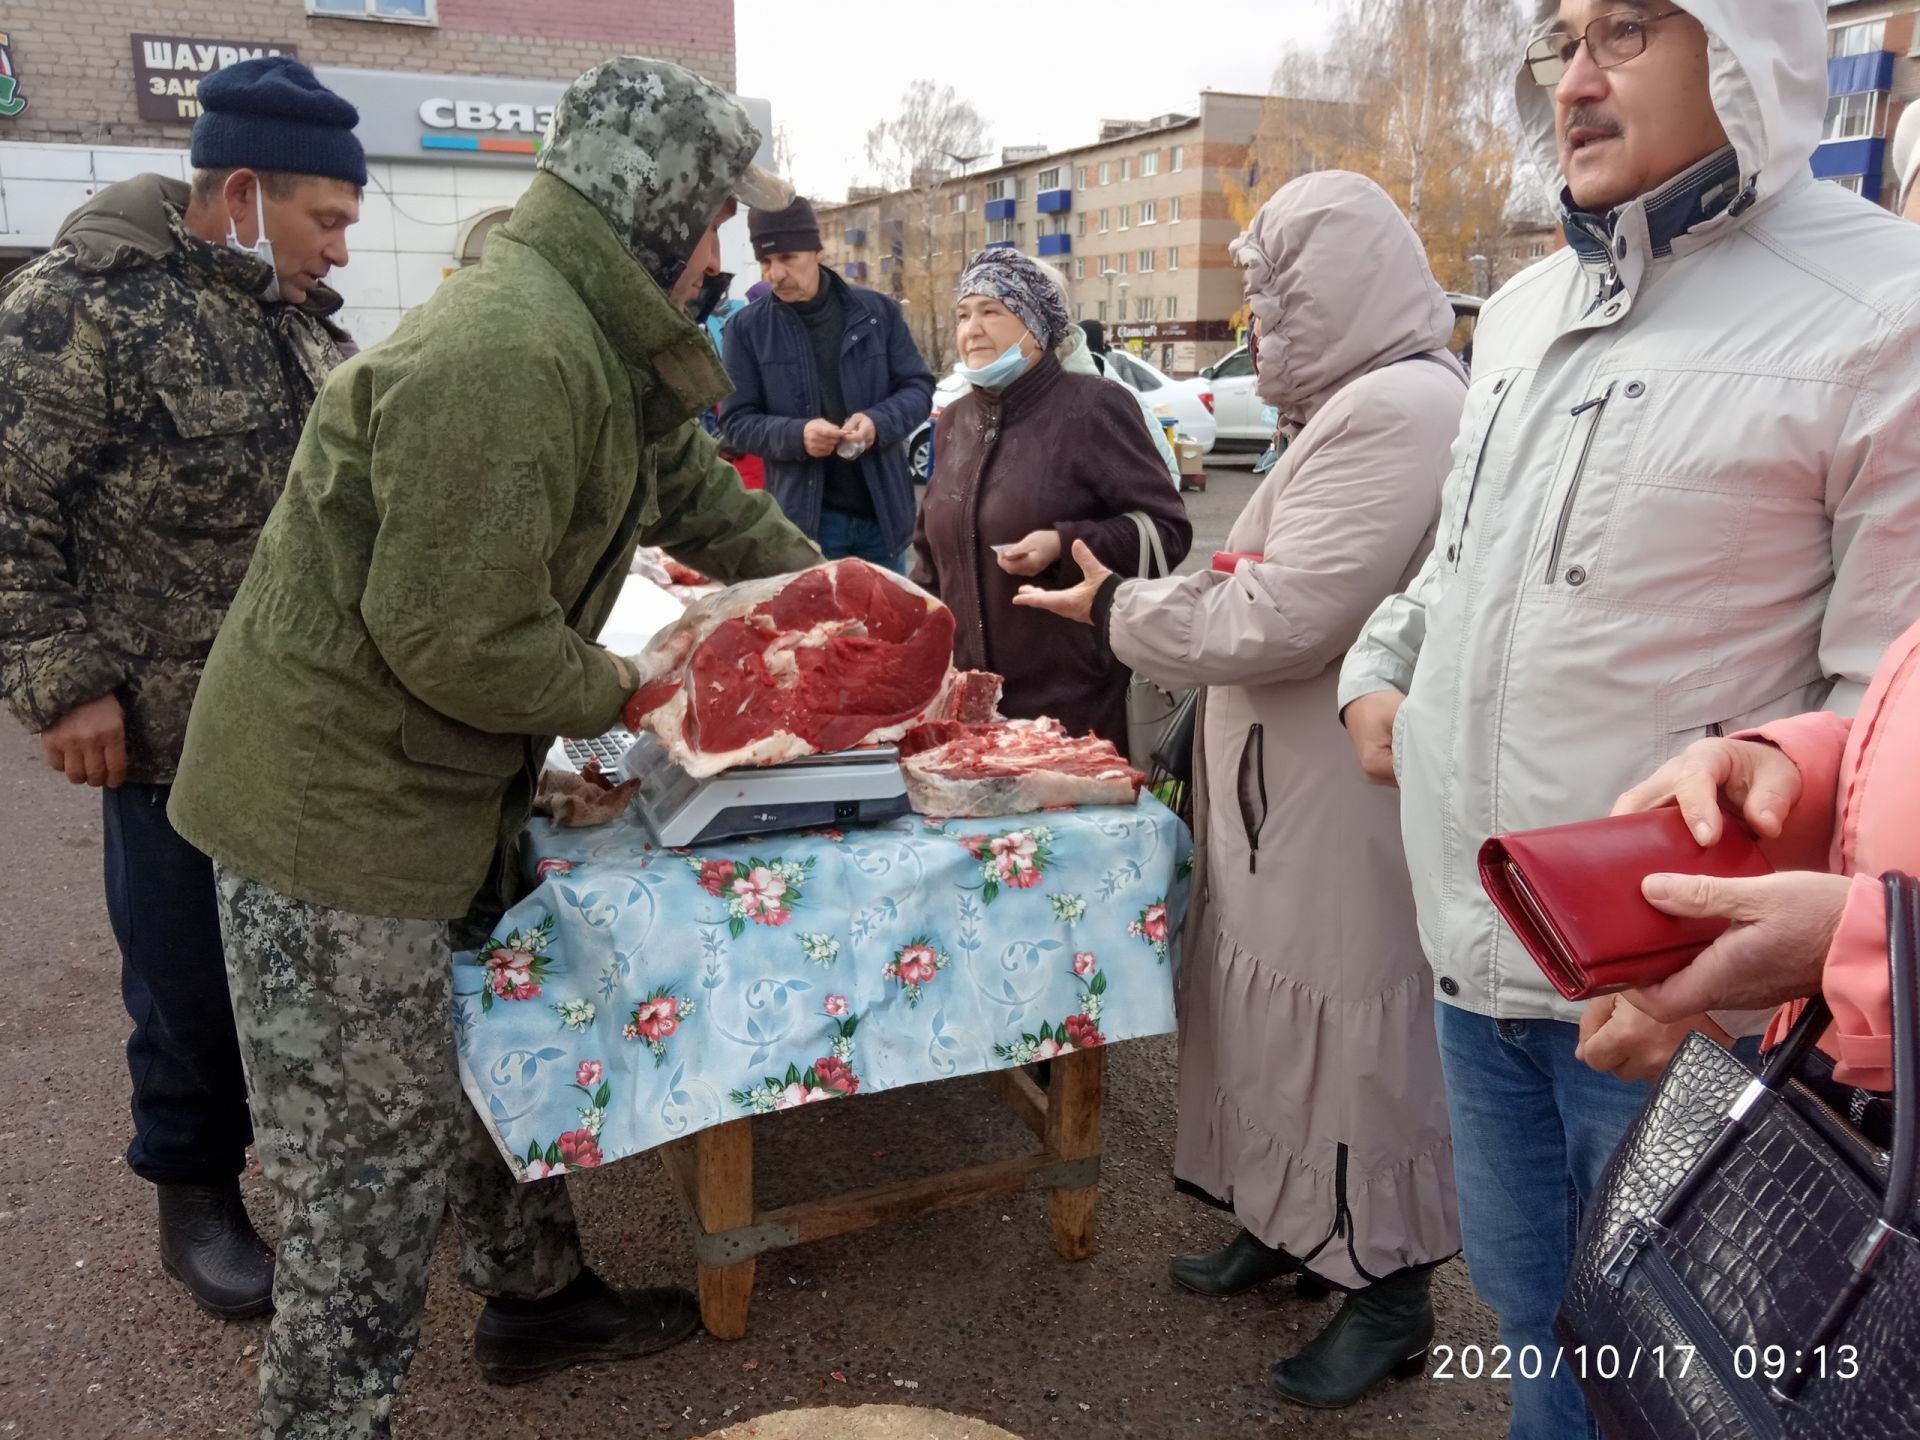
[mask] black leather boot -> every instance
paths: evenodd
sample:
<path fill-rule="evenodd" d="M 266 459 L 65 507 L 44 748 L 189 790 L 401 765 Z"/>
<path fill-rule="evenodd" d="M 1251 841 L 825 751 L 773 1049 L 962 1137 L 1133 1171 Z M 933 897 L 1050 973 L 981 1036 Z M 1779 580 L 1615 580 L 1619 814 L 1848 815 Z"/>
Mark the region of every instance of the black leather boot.
<path fill-rule="evenodd" d="M 1176 1256 L 1169 1264 L 1169 1274 L 1179 1284 L 1196 1293 L 1218 1297 L 1239 1295 L 1281 1276 L 1294 1273 L 1296 1293 L 1302 1299 L 1323 1299 L 1331 1292 L 1324 1282 L 1307 1272 L 1300 1262 L 1283 1249 L 1268 1247 L 1244 1228 L 1221 1251 Z"/>
<path fill-rule="evenodd" d="M 255 1230 L 242 1201 L 238 1180 L 216 1185 L 158 1185 L 159 1242 L 163 1270 L 186 1286 L 199 1308 L 221 1319 L 239 1320 L 271 1312 L 274 1255 Z"/>
<path fill-rule="evenodd" d="M 539 1301 L 489 1299 L 474 1331 L 474 1357 L 485 1378 L 496 1385 L 517 1384 L 582 1363 L 630 1359 L 659 1351 L 690 1337 L 700 1326 L 695 1296 L 682 1289 L 655 1289 L 618 1293 L 589 1270 L 583 1270 L 564 1290 Z"/>
<path fill-rule="evenodd" d="M 1296 1355 L 1275 1365 L 1270 1373 L 1270 1385 L 1285 1398 L 1301 1405 L 1332 1409 L 1352 1405 L 1388 1376 L 1405 1380 L 1423 1372 L 1435 1327 L 1430 1291 L 1431 1267 L 1421 1267 L 1397 1272 L 1350 1294 L 1324 1330 Z"/>

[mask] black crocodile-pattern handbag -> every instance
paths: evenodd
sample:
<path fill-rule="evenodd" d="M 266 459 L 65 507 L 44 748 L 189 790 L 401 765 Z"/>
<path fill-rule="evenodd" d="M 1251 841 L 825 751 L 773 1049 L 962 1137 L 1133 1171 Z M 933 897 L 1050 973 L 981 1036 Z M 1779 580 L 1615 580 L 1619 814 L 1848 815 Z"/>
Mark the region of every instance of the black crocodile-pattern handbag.
<path fill-rule="evenodd" d="M 1920 1216 L 1915 1205 L 1920 1123 L 1920 883 L 1894 872 L 1886 877 L 1893 1001 L 1894 1071 L 1890 1144 L 1824 1100 L 1815 1043 L 1832 1018 L 1817 998 L 1755 1076 L 1730 1053 L 1698 1033 L 1690 1034 L 1606 1170 L 1585 1222 L 1572 1278 L 1554 1323 L 1562 1363 L 1575 1375 L 1609 1440 L 1908 1440 L 1920 1434 Z"/>

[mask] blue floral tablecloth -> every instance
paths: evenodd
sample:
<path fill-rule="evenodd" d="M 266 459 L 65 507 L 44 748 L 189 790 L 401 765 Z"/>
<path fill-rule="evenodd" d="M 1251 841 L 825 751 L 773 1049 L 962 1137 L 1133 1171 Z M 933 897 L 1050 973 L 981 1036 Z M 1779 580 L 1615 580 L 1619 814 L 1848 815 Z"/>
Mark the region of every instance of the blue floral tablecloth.
<path fill-rule="evenodd" d="M 482 949 L 456 957 L 454 1015 L 463 1085 L 524 1180 L 609 1162 L 735 1118 L 1017 1065 L 1069 1051 L 1173 1030 L 1172 954 L 1186 906 L 1191 844 L 1184 824 L 1146 795 L 1137 806 L 942 823 L 911 816 L 877 827 L 725 842 L 693 852 L 654 850 L 637 823 L 569 831 L 536 820 L 529 837 L 538 888 L 506 915 Z"/>

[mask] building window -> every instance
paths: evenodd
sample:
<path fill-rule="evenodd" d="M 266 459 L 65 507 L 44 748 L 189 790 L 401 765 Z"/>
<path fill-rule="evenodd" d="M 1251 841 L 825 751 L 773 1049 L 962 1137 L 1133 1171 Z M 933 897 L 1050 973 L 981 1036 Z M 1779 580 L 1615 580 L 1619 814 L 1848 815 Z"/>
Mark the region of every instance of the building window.
<path fill-rule="evenodd" d="M 1883 92 L 1859 92 L 1829 97 L 1822 140 L 1827 141 L 1882 137 L 1885 131 L 1887 94 Z"/>
<path fill-rule="evenodd" d="M 1083 211 L 1077 214 L 1076 221 L 1076 234 L 1083 239 L 1087 233 L 1087 213 Z"/>
<path fill-rule="evenodd" d="M 1141 203 L 1139 221 L 1140 225 L 1145 225 L 1157 223 L 1157 201 L 1146 201 Z"/>
<path fill-rule="evenodd" d="M 1074 275 L 1075 280 L 1085 280 L 1087 276 L 1087 261 L 1085 257 L 1076 257 Z"/>
<path fill-rule="evenodd" d="M 1124 231 L 1130 228 L 1131 206 L 1122 206 L 1119 210 L 1119 229 Z"/>
<path fill-rule="evenodd" d="M 1015 200 L 1023 199 L 1025 194 L 1024 177 L 1015 177 L 1013 184 L 1014 187 L 1013 192 Z"/>
<path fill-rule="evenodd" d="M 1123 182 L 1129 181 L 1132 177 L 1132 161 L 1130 156 L 1120 159 L 1119 166 L 1119 180 Z"/>
<path fill-rule="evenodd" d="M 1170 343 L 1162 344 L 1161 355 L 1161 369 L 1165 372 L 1170 374 L 1174 368 L 1174 345 Z"/>
<path fill-rule="evenodd" d="M 1069 231 L 1069 217 L 1062 215 L 1056 215 L 1049 218 L 1047 232 L 1056 235 L 1066 235 Z"/>
<path fill-rule="evenodd" d="M 1184 168 L 1184 146 L 1176 145 L 1171 147 L 1169 169 L 1174 172 L 1181 172 Z"/>
<path fill-rule="evenodd" d="M 1182 217 L 1181 208 L 1182 202 L 1180 197 L 1174 197 L 1169 200 L 1169 222 L 1179 222 Z"/>
<path fill-rule="evenodd" d="M 1139 251 L 1138 262 L 1138 269 L 1141 274 L 1152 273 L 1156 267 L 1155 263 L 1156 253 L 1152 248 Z"/>
<path fill-rule="evenodd" d="M 1159 174 L 1159 154 L 1156 150 L 1141 153 L 1139 172 L 1142 178 L 1150 177 Z"/>
<path fill-rule="evenodd" d="M 1018 246 L 1025 247 L 1026 229 L 1024 222 L 1015 222 L 1013 238 Z"/>
<path fill-rule="evenodd" d="M 1108 321 L 1109 304 L 1106 300 L 1097 302 L 1097 317 L 1100 322 L 1104 323 Z"/>
<path fill-rule="evenodd" d="M 966 213 L 970 208 L 970 197 L 968 192 L 963 190 L 954 193 L 951 198 L 951 213 Z"/>
<path fill-rule="evenodd" d="M 1099 213 L 1099 232 L 1103 234 L 1107 233 L 1109 229 L 1109 211 L 1103 208 Z"/>
<path fill-rule="evenodd" d="M 986 237 L 988 244 L 1015 240 L 1015 222 L 1007 220 L 986 221 Z"/>
<path fill-rule="evenodd" d="M 355 18 L 431 24 L 437 24 L 437 0 L 306 0 L 306 12 L 313 15 L 340 18 Z"/>
<path fill-rule="evenodd" d="M 1829 58 L 1838 58 L 1873 53 L 1885 48 L 1885 19 L 1862 23 L 1836 27 L 1829 30 L 1828 51 Z"/>
<path fill-rule="evenodd" d="M 1826 177 L 1830 182 L 1856 194 L 1863 194 L 1865 176 L 1858 174 L 1842 176 Z"/>
<path fill-rule="evenodd" d="M 1125 275 L 1129 273 L 1130 260 L 1130 256 L 1123 252 L 1118 258 L 1119 263 L 1118 268 L 1120 274 Z"/>
<path fill-rule="evenodd" d="M 1086 166 L 1078 166 L 1075 171 L 1075 189 L 1083 191 L 1088 188 L 1088 171 Z"/>
<path fill-rule="evenodd" d="M 1041 172 L 1038 176 L 1036 184 L 1039 191 L 1049 191 L 1061 188 L 1062 167 L 1055 167 Z"/>
<path fill-rule="evenodd" d="M 1110 165 L 1106 161 L 1099 164 L 1099 181 L 1100 185 L 1105 186 L 1111 183 L 1110 178 Z"/>
<path fill-rule="evenodd" d="M 1168 321 L 1178 320 L 1178 297 L 1168 296 L 1163 303 L 1163 318 Z"/>
<path fill-rule="evenodd" d="M 1528 247 L 1528 259 L 1539 259 L 1544 258 L 1547 252 L 1545 241 L 1537 240 L 1530 243 Z"/>
<path fill-rule="evenodd" d="M 985 199 L 989 202 L 1016 197 L 1011 188 L 1012 182 L 1007 179 L 1000 179 L 988 183 L 985 190 Z"/>
<path fill-rule="evenodd" d="M 1076 324 L 1082 321 L 1085 317 L 1085 305 L 1081 303 L 1076 303 L 1074 307 L 1074 312 L 1073 317 Z"/>
<path fill-rule="evenodd" d="M 1141 298 L 1136 301 L 1136 319 L 1141 322 L 1151 322 L 1154 317 L 1154 301 L 1150 298 Z"/>
<path fill-rule="evenodd" d="M 1180 250 L 1176 247 L 1169 247 L 1167 253 L 1167 270 L 1176 271 L 1180 269 Z"/>

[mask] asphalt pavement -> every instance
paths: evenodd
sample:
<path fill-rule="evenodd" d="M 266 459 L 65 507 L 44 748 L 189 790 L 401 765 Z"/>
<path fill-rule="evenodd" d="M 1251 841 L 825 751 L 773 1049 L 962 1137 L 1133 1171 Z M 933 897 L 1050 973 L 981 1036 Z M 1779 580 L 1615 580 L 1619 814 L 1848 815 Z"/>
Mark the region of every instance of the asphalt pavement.
<path fill-rule="evenodd" d="M 1169 1038 L 1117 1046 L 1110 1058 L 1098 1254 L 1076 1265 L 1055 1257 L 1040 1196 L 976 1206 L 772 1255 L 758 1266 L 749 1337 L 729 1344 L 701 1336 L 657 1359 L 589 1368 L 510 1390 L 488 1386 L 470 1364 L 469 1337 L 481 1303 L 457 1286 L 458 1245 L 442 1232 L 423 1335 L 393 1431 L 406 1440 L 744 1435 L 757 1416 L 812 1407 L 922 1406 L 985 1422 L 1021 1437 L 1451 1437 L 1492 1440 L 1507 1432 L 1505 1387 L 1486 1380 L 1432 1379 L 1388 1384 L 1350 1411 L 1312 1413 L 1281 1402 L 1264 1385 L 1268 1367 L 1312 1338 L 1337 1302 L 1301 1302 L 1283 1285 L 1232 1300 L 1202 1300 L 1170 1285 L 1168 1256 L 1224 1244 L 1232 1221 L 1174 1194 L 1170 1177 L 1175 1051 Z M 99 797 L 48 772 L 31 737 L 0 719 L 0 955 L 12 997 L 0 1000 L 0 1318 L 0 1438 L 249 1436 L 264 1322 L 228 1324 L 203 1316 L 159 1269 L 150 1189 L 123 1164 L 129 1128 L 117 957 L 102 904 Z M 812 1108 L 758 1122 L 756 1162 L 764 1205 L 1018 1153 L 1030 1138 L 973 1078 Z M 683 1221 L 657 1164 L 642 1156 L 571 1180 L 590 1263 L 617 1285 L 690 1284 L 694 1265 Z M 1188 502 L 1197 529 L 1191 569 L 1207 563 L 1255 483 L 1243 463 L 1222 462 Z M 1442 1342 L 1491 1347 L 1494 1327 L 1456 1260 L 1436 1280 Z M 244 1186 L 262 1233 L 273 1235 L 271 1199 L 253 1171 Z"/>

